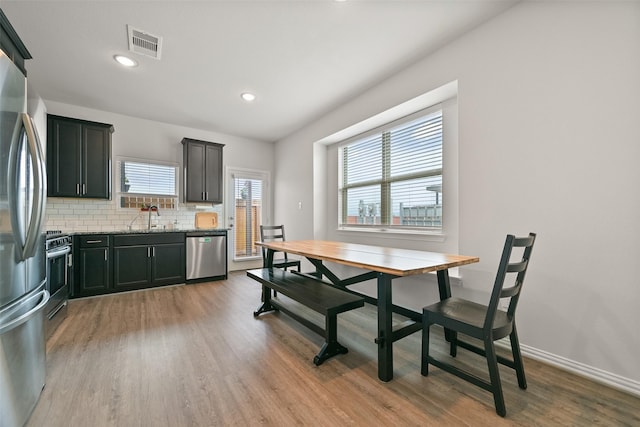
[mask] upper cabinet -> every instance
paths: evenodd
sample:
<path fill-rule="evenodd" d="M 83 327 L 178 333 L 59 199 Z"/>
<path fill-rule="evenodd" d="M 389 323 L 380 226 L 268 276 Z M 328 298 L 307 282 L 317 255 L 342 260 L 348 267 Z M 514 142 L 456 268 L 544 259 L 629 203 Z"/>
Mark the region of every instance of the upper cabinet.
<path fill-rule="evenodd" d="M 224 145 L 220 144 L 186 138 L 182 139 L 183 149 L 184 183 L 184 202 L 197 202 L 222 203 L 223 191 L 223 177 L 222 172 L 223 150 Z"/>
<path fill-rule="evenodd" d="M 107 199 L 111 199 L 111 136 L 114 130 L 113 125 L 87 121 L 52 115 L 47 116 L 47 151 L 48 197 L 65 197 Z"/>
<path fill-rule="evenodd" d="M 0 48 L 16 65 L 26 77 L 25 60 L 32 59 L 32 57 L 2 10 L 0 8 Z"/>

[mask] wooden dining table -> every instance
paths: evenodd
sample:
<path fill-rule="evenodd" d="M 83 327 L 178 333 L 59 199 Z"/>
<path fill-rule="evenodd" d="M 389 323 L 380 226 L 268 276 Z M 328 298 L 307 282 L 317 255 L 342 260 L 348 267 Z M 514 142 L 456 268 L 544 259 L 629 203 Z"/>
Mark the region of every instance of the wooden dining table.
<path fill-rule="evenodd" d="M 436 272 L 440 299 L 445 299 L 451 296 L 449 276 L 448 269 L 478 262 L 478 257 L 414 250 L 333 241 L 311 240 L 255 242 L 268 250 L 264 263 L 266 268 L 272 268 L 274 253 L 281 252 L 303 256 L 311 262 L 315 268 L 314 277 L 325 278 L 335 286 L 360 294 L 347 288 L 351 285 L 373 279 L 377 279 L 377 298 L 366 295 L 362 295 L 368 303 L 376 305 L 378 316 L 378 331 L 375 341 L 378 346 L 378 376 L 381 381 L 387 382 L 393 378 L 393 343 L 421 329 L 422 313 L 392 304 L 392 283 L 395 278 Z M 340 278 L 329 269 L 325 262 L 336 263 L 361 269 L 365 272 L 346 278 Z M 408 320 L 394 328 L 392 320 L 393 312 L 405 316 Z"/>

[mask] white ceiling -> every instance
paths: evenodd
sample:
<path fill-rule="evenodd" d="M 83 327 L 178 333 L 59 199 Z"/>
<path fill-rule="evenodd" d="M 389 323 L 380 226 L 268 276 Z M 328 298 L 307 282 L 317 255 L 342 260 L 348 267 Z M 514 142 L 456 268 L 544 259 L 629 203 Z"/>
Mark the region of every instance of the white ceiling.
<path fill-rule="evenodd" d="M 337 2 L 332 0 L 248 1 L 60 1 L 2 0 L 0 5 L 33 56 L 26 66 L 30 81 L 44 99 L 168 123 L 266 141 L 276 141 L 283 138 L 511 6 L 519 0 L 448 0 L 380 1 L 368 0 Z M 127 52 L 127 24 L 145 32 L 163 37 L 162 58 L 158 60 Z M 114 54 L 128 54 L 140 63 L 135 69 L 124 69 L 113 60 Z M 240 94 L 245 91 L 254 92 L 258 99 L 251 103 L 242 102 Z"/>

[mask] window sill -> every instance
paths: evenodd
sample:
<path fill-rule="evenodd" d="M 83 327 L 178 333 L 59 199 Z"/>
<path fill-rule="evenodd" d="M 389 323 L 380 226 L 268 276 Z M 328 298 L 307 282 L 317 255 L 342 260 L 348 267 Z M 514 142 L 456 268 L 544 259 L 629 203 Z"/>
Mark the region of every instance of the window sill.
<path fill-rule="evenodd" d="M 167 210 L 165 209 L 173 210 L 177 209 L 178 203 L 178 197 L 176 196 L 141 195 L 130 193 L 117 193 L 117 198 L 119 201 L 118 208 L 131 209 L 131 208 L 140 209 L 146 205 L 155 205 L 160 209 Z"/>
<path fill-rule="evenodd" d="M 251 256 L 238 258 L 234 258 L 233 261 L 234 262 L 243 262 L 254 261 L 258 260 L 262 261 L 262 256 L 258 255 L 259 256 Z"/>
<path fill-rule="evenodd" d="M 425 230 L 424 231 L 412 229 L 395 229 L 373 228 L 353 227 L 344 226 L 338 227 L 336 231 L 339 233 L 343 232 L 349 234 L 353 233 L 372 234 L 376 235 L 376 237 L 383 237 L 396 238 L 400 237 L 405 238 L 415 236 L 416 239 L 438 242 L 444 242 L 446 239 L 446 234 L 442 232 L 429 231 Z"/>

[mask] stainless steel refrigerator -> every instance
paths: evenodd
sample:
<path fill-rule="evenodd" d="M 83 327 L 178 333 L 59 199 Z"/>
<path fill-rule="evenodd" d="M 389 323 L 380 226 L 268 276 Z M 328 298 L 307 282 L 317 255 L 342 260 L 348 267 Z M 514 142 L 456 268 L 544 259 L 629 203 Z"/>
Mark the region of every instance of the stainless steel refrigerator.
<path fill-rule="evenodd" d="M 49 297 L 45 287 L 46 263 L 44 239 L 42 228 L 46 198 L 46 181 L 43 154 L 31 118 L 27 115 L 26 78 L 4 52 L 0 50 L 0 427 L 23 426 L 36 405 L 45 382 L 45 344 L 43 330 L 43 310 Z"/>

